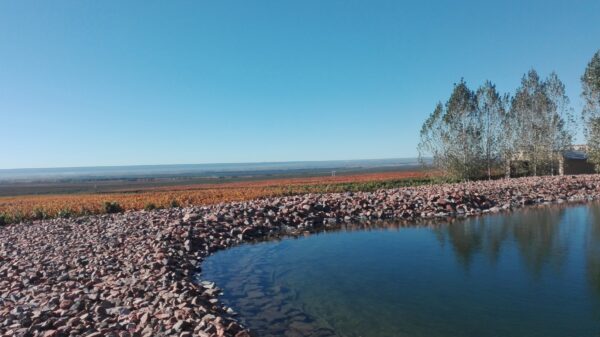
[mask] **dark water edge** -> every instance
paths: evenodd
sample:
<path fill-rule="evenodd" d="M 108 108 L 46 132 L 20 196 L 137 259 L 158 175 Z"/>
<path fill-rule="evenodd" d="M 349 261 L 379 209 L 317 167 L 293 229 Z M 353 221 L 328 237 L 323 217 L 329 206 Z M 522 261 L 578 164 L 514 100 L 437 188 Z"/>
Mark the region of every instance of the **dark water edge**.
<path fill-rule="evenodd" d="M 422 223 L 418 226 L 406 227 L 406 223 L 394 222 L 347 227 L 337 231 L 300 238 L 245 245 L 216 253 L 202 264 L 202 279 L 214 281 L 224 292 L 221 301 L 238 312 L 240 321 L 261 336 L 574 336 L 600 336 L 600 204 L 592 203 L 568 207 L 554 206 L 521 209 L 513 213 L 465 219 L 455 219 L 450 223 Z"/>

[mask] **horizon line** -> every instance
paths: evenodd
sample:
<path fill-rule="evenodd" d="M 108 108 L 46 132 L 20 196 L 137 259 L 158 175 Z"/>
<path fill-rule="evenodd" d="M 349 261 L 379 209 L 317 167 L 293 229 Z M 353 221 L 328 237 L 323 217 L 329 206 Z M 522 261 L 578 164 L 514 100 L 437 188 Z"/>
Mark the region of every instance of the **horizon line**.
<path fill-rule="evenodd" d="M 127 167 L 134 168 L 168 166 L 182 166 L 205 165 L 232 165 L 255 164 L 272 164 L 295 163 L 308 163 L 331 162 L 341 162 L 364 161 L 392 160 L 405 159 L 418 159 L 418 155 L 413 157 L 402 157 L 380 158 L 374 158 L 366 159 L 362 158 L 356 159 L 343 159 L 321 160 L 302 160 L 280 161 L 267 161 L 245 162 L 215 162 L 193 163 L 181 163 L 159 164 L 134 164 L 112 165 L 66 166 L 44 167 L 27 167 L 5 168 L 0 168 L 0 171 L 31 170 L 43 170 L 66 169 L 100 168 Z"/>

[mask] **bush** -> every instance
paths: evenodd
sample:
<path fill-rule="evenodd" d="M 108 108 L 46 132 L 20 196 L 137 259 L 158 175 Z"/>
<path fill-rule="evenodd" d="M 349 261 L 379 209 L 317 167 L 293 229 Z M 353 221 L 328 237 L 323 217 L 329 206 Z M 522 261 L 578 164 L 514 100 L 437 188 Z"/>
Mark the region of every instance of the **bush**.
<path fill-rule="evenodd" d="M 69 209 L 65 208 L 58 211 L 57 216 L 57 217 L 62 218 L 70 218 L 73 214 L 73 212 Z"/>
<path fill-rule="evenodd" d="M 7 214 L 3 213 L 0 213 L 0 226 L 4 226 L 8 224 L 9 223 L 9 219 Z"/>
<path fill-rule="evenodd" d="M 8 223 L 20 223 L 24 221 L 25 220 L 25 216 L 19 211 L 17 212 L 12 214 L 12 217 L 8 217 L 8 215 L 7 214 L 6 221 Z"/>
<path fill-rule="evenodd" d="M 157 208 L 155 204 L 153 203 L 149 203 L 144 206 L 144 210 L 149 211 L 153 210 Z"/>
<path fill-rule="evenodd" d="M 170 203 L 170 207 L 174 208 L 178 208 L 180 207 L 180 203 L 177 200 L 173 199 Z"/>
<path fill-rule="evenodd" d="M 114 213 L 119 213 L 123 211 L 122 207 L 116 202 L 104 202 L 104 207 L 103 205 L 104 211 L 104 212 L 109 214 Z"/>
<path fill-rule="evenodd" d="M 49 217 L 48 213 L 42 208 L 35 208 L 32 213 L 32 218 L 36 220 L 41 220 L 48 219 Z"/>

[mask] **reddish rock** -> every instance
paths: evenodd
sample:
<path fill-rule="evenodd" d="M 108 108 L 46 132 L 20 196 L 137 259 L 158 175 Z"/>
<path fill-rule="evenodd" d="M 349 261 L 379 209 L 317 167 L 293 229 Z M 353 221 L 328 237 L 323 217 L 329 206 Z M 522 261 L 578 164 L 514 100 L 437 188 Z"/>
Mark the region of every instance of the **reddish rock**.
<path fill-rule="evenodd" d="M 301 195 L 200 207 L 164 209 L 150 212 L 131 212 L 66 219 L 43 220 L 0 228 L 0 293 L 6 300 L 0 303 L 0 335 L 63 336 L 153 336 L 169 334 L 173 336 L 250 336 L 248 331 L 240 327 L 226 312 L 218 302 L 218 285 L 208 282 L 196 285 L 190 280 L 198 265 L 211 253 L 248 241 L 284 235 L 306 235 L 312 232 L 345 226 L 344 222 L 363 221 L 366 227 L 372 220 L 397 218 L 397 223 L 408 224 L 418 219 L 441 218 L 456 214 L 466 216 L 506 211 L 527 205 L 588 201 L 600 198 L 600 174 L 571 177 L 537 177 L 403 188 L 368 192 Z"/>

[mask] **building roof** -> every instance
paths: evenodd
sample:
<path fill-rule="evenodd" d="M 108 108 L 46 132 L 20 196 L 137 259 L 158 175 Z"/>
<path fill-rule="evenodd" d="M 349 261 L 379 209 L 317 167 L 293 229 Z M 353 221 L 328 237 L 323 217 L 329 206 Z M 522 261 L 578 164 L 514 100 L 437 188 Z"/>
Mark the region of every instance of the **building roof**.
<path fill-rule="evenodd" d="M 572 150 L 568 150 L 563 153 L 563 157 L 566 159 L 577 160 L 586 160 L 588 159 L 588 155 L 585 152 Z"/>

